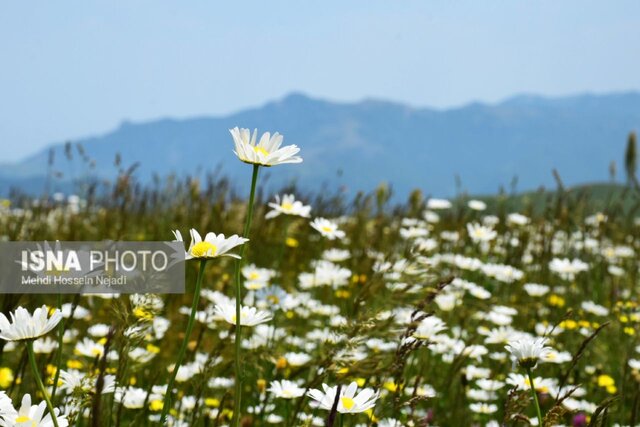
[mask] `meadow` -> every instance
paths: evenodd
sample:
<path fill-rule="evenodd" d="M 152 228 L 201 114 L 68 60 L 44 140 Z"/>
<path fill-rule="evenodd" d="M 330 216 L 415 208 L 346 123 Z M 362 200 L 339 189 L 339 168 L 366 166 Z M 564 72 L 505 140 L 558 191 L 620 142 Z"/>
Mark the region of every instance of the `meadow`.
<path fill-rule="evenodd" d="M 0 207 L 0 239 L 12 241 L 98 240 L 151 241 L 185 240 L 187 292 L 183 295 L 2 295 L 2 311 L 9 320 L 0 323 L 0 426 L 151 426 L 164 424 L 174 426 L 471 426 L 536 425 L 559 426 L 640 425 L 640 287 L 640 192 L 630 186 L 599 193 L 559 191 L 521 197 L 500 196 L 476 199 L 461 195 L 451 200 L 429 198 L 417 189 L 404 203 L 395 202 L 388 185 L 348 198 L 337 189 L 314 194 L 291 186 L 271 195 L 262 191 L 259 178 L 266 169 L 275 174 L 281 161 L 295 159 L 295 150 L 275 158 L 269 156 L 281 149 L 274 136 L 257 142 L 241 132 L 234 135 L 238 157 L 247 164 L 247 180 L 255 184 L 249 198 L 238 194 L 223 177 L 169 179 L 149 186 L 138 183 L 132 170 L 123 170 L 116 182 L 83 188 L 80 196 L 51 195 L 41 198 L 15 195 Z M 41 328 L 33 334 L 11 321 L 10 313 L 27 310 L 19 320 Z M 28 317 L 40 306 L 47 306 L 39 315 L 40 323 Z M 235 299 L 240 289 L 242 306 Z M 58 408 L 53 418 L 49 406 Z"/>

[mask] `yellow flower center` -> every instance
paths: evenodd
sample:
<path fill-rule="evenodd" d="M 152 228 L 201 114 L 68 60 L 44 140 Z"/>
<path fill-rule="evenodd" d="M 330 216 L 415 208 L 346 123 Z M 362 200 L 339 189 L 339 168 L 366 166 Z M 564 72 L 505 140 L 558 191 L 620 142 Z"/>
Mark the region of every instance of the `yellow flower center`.
<path fill-rule="evenodd" d="M 192 256 L 197 257 L 211 257 L 215 256 L 217 251 L 217 247 L 211 243 L 204 241 L 195 244 L 192 248 L 191 251 Z"/>
<path fill-rule="evenodd" d="M 332 232 L 333 230 L 334 229 L 330 226 L 325 226 L 321 227 L 322 230 L 326 232 Z"/>
<path fill-rule="evenodd" d="M 153 319 L 154 315 L 143 308 L 141 307 L 136 307 L 133 311 L 134 316 L 141 319 L 146 319 L 148 320 Z"/>
<path fill-rule="evenodd" d="M 341 397 L 341 401 L 345 409 L 349 410 L 353 408 L 355 405 L 355 403 L 353 399 L 349 397 L 343 396 L 345 397 Z"/>
<path fill-rule="evenodd" d="M 251 280 L 255 280 L 259 278 L 259 274 L 256 272 L 251 272 L 249 275 L 249 279 Z"/>
<path fill-rule="evenodd" d="M 23 423 L 28 421 L 32 421 L 32 419 L 30 417 L 23 415 L 19 416 L 18 416 L 15 421 L 17 423 Z M 35 422 L 32 422 L 32 425 L 35 425 Z"/>
<path fill-rule="evenodd" d="M 606 375 L 600 375 L 597 380 L 598 380 L 598 385 L 601 387 L 606 387 L 614 385 L 615 383 L 614 379 L 610 376 Z"/>
<path fill-rule="evenodd" d="M 267 297 L 267 300 L 273 304 L 279 304 L 279 299 L 278 297 L 274 295 L 271 295 Z"/>
<path fill-rule="evenodd" d="M 254 149 L 255 152 L 262 155 L 267 156 L 270 154 L 267 150 L 260 146 L 255 146 Z"/>
<path fill-rule="evenodd" d="M 282 210 L 289 212 L 292 211 L 293 207 L 293 204 L 287 202 L 283 202 L 281 205 Z"/>
<path fill-rule="evenodd" d="M 290 398 L 294 397 L 294 396 L 291 390 L 282 390 L 282 397 L 286 398 Z"/>

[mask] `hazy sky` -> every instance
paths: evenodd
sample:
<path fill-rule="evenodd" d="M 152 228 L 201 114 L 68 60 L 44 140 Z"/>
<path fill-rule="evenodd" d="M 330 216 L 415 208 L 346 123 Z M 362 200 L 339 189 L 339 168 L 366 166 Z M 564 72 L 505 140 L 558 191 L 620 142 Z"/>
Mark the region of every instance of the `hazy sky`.
<path fill-rule="evenodd" d="M 140 121 L 162 117 L 224 114 L 280 97 L 294 90 L 333 100 L 353 101 L 368 97 L 390 99 L 418 106 L 451 107 L 475 100 L 493 102 L 523 91 L 548 95 L 640 89 L 640 1 L 576 1 L 377 0 L 199 1 L 117 1 L 3 2 L 0 8 L 0 161 L 19 159 L 46 144 L 108 131 L 125 119 Z"/>

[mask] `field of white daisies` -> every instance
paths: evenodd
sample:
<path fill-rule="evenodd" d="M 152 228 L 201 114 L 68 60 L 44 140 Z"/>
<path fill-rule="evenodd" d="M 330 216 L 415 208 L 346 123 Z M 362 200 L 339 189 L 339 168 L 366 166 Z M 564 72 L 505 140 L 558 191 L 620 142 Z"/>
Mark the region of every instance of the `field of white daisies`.
<path fill-rule="evenodd" d="M 311 195 L 290 187 L 275 195 L 265 195 L 260 177 L 284 167 L 303 168 L 304 149 L 284 144 L 282 135 L 232 128 L 229 146 L 245 164 L 249 193 L 240 198 L 226 180 L 175 179 L 153 189 L 139 185 L 127 170 L 107 189 L 89 188 L 82 197 L 18 198 L 1 202 L 0 239 L 12 241 L 104 241 L 184 241 L 187 289 L 185 295 L 3 295 L 0 322 L 0 426 L 367 426 L 559 426 L 640 425 L 639 261 L 640 221 L 636 218 L 640 196 L 631 189 L 596 212 L 588 199 L 557 192 L 541 207 L 521 202 L 515 210 L 501 198 L 475 200 L 462 196 L 452 200 L 425 198 L 416 190 L 405 204 L 392 205 L 388 187 L 347 200 L 339 192 Z"/>

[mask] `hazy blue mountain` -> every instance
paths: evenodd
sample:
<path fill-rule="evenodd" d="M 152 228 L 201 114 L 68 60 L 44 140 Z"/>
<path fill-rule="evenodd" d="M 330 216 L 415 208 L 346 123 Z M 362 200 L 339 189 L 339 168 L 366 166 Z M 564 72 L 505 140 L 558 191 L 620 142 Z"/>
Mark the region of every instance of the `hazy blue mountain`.
<path fill-rule="evenodd" d="M 113 177 L 116 172 L 113 162 L 116 153 L 120 153 L 125 165 L 140 162 L 136 177 L 145 181 L 154 173 L 165 175 L 171 173 L 201 175 L 218 167 L 242 190 L 250 179 L 250 167 L 235 159 L 229 128 L 236 126 L 278 131 L 284 135 L 286 144 L 297 144 L 302 148 L 303 164 L 281 166 L 267 170 L 272 186 L 295 179 L 306 188 L 320 190 L 325 185 L 348 185 L 350 190 L 371 189 L 384 181 L 391 183 L 398 194 L 404 195 L 417 186 L 429 195 L 450 196 L 455 193 L 455 175 L 460 177 L 463 189 L 471 193 L 494 193 L 502 186 L 508 187 L 514 176 L 518 176 L 518 190 L 554 185 L 551 170 L 557 168 L 566 184 L 607 180 L 610 161 L 616 161 L 621 175 L 624 149 L 628 133 L 640 127 L 640 92 L 603 95 L 585 95 L 557 98 L 522 95 L 494 105 L 476 103 L 458 108 L 443 110 L 415 108 L 400 104 L 374 100 L 351 103 L 334 103 L 294 93 L 281 100 L 224 117 L 202 117 L 179 120 L 164 119 L 143 123 L 124 123 L 117 129 L 104 135 L 71 141 L 82 144 L 88 156 L 96 161 L 96 170 L 90 171 L 77 160 L 69 162 L 65 159 L 63 144 L 54 145 L 56 164 L 54 168 L 64 172 L 64 179 L 78 178 L 94 173 L 101 177 Z M 18 163 L 0 167 L 0 185 L 23 186 L 32 191 L 42 185 L 47 170 L 48 148 Z"/>

